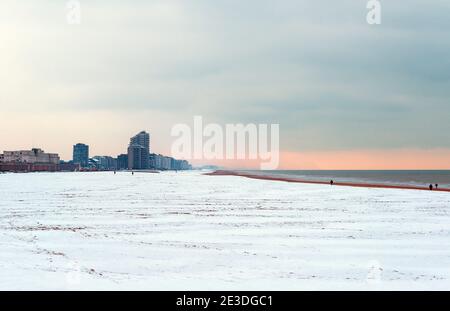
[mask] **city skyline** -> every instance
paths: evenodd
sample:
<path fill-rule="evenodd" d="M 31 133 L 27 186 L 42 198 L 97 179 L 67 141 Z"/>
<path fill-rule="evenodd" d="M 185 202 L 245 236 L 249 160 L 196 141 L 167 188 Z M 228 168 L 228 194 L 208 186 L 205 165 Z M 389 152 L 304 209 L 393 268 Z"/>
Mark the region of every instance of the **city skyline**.
<path fill-rule="evenodd" d="M 72 159 L 68 160 L 61 159 L 59 153 L 53 153 L 45 152 L 43 149 L 34 147 L 28 150 L 23 148 L 17 150 L 0 152 L 0 172 L 24 172 L 89 171 L 144 170 L 189 170 L 193 167 L 187 160 L 150 152 L 150 134 L 144 131 L 140 131 L 139 133 L 130 138 L 127 153 L 121 153 L 116 156 L 106 155 L 96 155 L 90 156 L 90 146 L 79 142 L 73 145 Z"/>

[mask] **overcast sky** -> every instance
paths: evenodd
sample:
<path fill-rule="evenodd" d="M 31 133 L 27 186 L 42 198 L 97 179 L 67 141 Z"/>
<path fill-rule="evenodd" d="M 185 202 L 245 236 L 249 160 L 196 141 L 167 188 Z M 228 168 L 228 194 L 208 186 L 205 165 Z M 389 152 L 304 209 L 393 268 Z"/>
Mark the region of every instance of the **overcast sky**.
<path fill-rule="evenodd" d="M 0 5 L 0 151 L 38 146 L 70 159 L 72 145 L 80 141 L 90 144 L 93 155 L 115 155 L 125 152 L 129 137 L 142 129 L 152 133 L 152 151 L 168 153 L 171 145 L 170 129 L 176 123 L 191 123 L 194 115 L 202 115 L 205 122 L 230 123 L 280 123 L 281 147 L 284 152 L 395 152 L 399 150 L 448 152 L 450 148 L 450 0 L 382 0 L 382 25 L 369 25 L 366 21 L 366 0 L 265 1 L 241 0 L 119 1 L 81 0 L 81 25 L 67 24 L 66 0 L 13 1 L 3 0 Z"/>

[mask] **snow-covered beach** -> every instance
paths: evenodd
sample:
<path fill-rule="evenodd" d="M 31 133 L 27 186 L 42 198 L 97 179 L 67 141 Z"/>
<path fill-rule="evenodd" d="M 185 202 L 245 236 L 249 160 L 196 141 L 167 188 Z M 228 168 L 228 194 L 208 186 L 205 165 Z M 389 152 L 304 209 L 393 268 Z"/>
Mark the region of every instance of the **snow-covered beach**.
<path fill-rule="evenodd" d="M 78 173 L 0 174 L 0 289 L 7 290 L 296 290 L 449 289 L 450 281 L 450 193 L 392 189 L 337 187 L 251 179 L 234 176 L 204 176 L 200 171 L 153 174 L 120 172 Z"/>

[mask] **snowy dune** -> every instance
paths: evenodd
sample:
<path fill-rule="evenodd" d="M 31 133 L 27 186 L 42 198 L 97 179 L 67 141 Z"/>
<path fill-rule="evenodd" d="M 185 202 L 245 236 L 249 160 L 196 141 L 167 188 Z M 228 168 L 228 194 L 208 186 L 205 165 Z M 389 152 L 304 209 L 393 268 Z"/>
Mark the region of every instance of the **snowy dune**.
<path fill-rule="evenodd" d="M 249 179 L 235 176 L 205 176 L 198 172 L 149 174 L 107 173 L 68 173 L 0 174 L 0 290 L 109 290 L 221 290 L 252 290 L 403 289 L 450 289 L 450 194 L 410 190 L 337 187 Z"/>

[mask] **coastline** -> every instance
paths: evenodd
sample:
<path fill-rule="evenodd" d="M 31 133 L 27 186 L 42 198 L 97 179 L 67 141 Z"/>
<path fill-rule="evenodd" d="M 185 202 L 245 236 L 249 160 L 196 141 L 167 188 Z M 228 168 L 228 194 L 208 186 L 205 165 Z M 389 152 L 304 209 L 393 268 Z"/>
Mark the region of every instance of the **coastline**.
<path fill-rule="evenodd" d="M 448 206 L 449 196 L 444 193 L 342 187 L 333 189 L 326 185 L 309 186 L 276 182 L 259 182 L 237 177 L 210 177 L 202 175 L 214 170 L 178 173 L 142 174 L 121 173 L 115 176 L 110 172 L 87 174 L 70 173 L 14 174 L 1 178 L 0 197 L 0 234 L 3 241 L 0 262 L 2 273 L 1 289 L 54 290 L 147 290 L 163 288 L 173 290 L 221 290 L 226 287 L 235 290 L 268 290 L 275 284 L 277 289 L 296 290 L 329 290 L 337 287 L 352 290 L 371 289 L 381 283 L 384 290 L 440 290 L 450 287 L 450 271 L 448 267 L 450 249 L 442 246 L 450 243 Z M 375 269 L 373 280 L 367 277 Z M 79 282 L 71 282 L 73 274 Z"/>
<path fill-rule="evenodd" d="M 258 175 L 249 173 L 230 170 L 215 170 L 217 171 L 203 174 L 210 176 L 232 176 L 243 177 L 253 179 L 287 182 L 293 183 L 316 184 L 330 185 L 330 182 L 308 180 L 296 178 L 284 177 L 278 177 L 267 175 Z M 438 192 L 450 192 L 450 189 L 444 188 L 440 188 L 431 190 L 427 187 L 423 187 L 407 185 L 394 185 L 386 184 L 368 183 L 364 183 L 342 182 L 334 181 L 333 186 L 338 186 L 372 188 L 392 189 L 411 190 L 433 191 Z"/>

